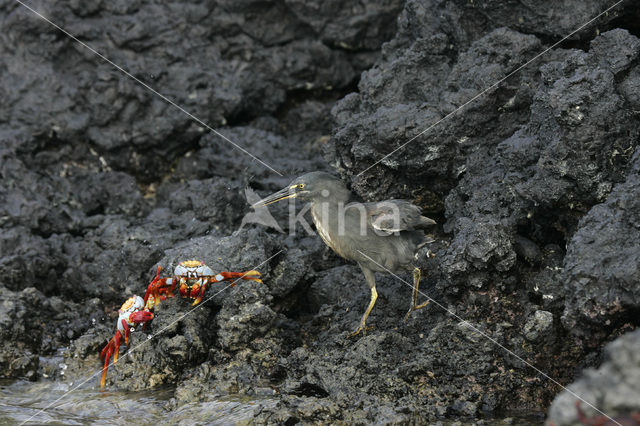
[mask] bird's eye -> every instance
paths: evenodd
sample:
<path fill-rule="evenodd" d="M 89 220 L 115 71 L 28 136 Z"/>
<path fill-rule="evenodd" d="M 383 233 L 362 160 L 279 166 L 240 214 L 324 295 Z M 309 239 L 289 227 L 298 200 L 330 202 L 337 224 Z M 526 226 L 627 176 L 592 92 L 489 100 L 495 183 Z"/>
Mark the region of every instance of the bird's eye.
<path fill-rule="evenodd" d="M 300 189 L 304 189 L 305 188 L 305 184 L 303 182 L 302 184 L 298 184 L 298 188 Z"/>

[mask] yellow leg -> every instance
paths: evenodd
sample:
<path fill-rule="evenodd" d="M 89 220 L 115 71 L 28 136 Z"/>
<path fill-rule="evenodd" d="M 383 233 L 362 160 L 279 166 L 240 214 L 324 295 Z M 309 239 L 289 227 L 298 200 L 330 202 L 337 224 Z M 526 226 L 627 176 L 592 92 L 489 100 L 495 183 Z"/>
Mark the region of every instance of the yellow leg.
<path fill-rule="evenodd" d="M 418 292 L 421 275 L 420 268 L 414 268 L 413 273 L 413 278 L 414 284 L 413 291 L 412 304 L 404 319 L 405 323 L 409 318 L 411 313 L 416 310 L 421 309 L 427 306 L 430 301 L 428 300 L 423 303 L 419 305 L 417 304 L 418 298 Z"/>
<path fill-rule="evenodd" d="M 378 296 L 377 292 L 375 287 L 371 287 L 371 297 L 369 305 L 362 318 L 359 327 L 349 337 L 353 337 L 357 336 L 360 332 L 364 332 L 366 335 L 366 321 L 370 313 L 374 306 Z"/>

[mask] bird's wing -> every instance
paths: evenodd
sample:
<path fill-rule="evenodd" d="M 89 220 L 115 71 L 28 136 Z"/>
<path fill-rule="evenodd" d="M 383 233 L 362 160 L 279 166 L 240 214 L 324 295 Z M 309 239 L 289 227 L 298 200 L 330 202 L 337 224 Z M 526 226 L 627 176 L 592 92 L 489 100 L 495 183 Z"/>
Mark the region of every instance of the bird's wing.
<path fill-rule="evenodd" d="M 407 201 L 403 200 L 386 200 L 386 201 L 371 203 L 364 203 L 367 214 L 367 221 L 369 225 L 378 230 L 389 232 L 397 232 L 407 230 L 412 230 L 418 227 L 434 224 L 436 222 L 421 215 L 421 209 Z"/>

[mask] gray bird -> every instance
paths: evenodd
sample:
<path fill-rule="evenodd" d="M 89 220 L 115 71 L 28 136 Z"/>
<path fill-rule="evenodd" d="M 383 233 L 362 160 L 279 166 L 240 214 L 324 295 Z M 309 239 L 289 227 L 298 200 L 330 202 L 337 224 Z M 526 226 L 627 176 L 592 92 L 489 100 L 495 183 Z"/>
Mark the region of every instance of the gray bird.
<path fill-rule="evenodd" d="M 429 241 L 419 228 L 436 224 L 432 219 L 422 216 L 420 208 L 404 200 L 389 200 L 380 202 L 362 203 L 352 201 L 352 194 L 339 178 L 324 172 L 311 172 L 298 177 L 283 189 L 255 203 L 252 207 L 263 206 L 290 198 L 295 198 L 310 202 L 312 217 L 317 230 L 324 242 L 341 257 L 358 263 L 371 290 L 371 299 L 357 329 L 350 336 L 356 336 L 362 331 L 366 332 L 366 321 L 378 297 L 374 272 L 396 272 L 412 270 L 414 282 L 412 304 L 405 317 L 405 322 L 413 311 L 425 307 L 429 302 L 417 304 L 420 270 L 414 264 L 417 250 Z"/>

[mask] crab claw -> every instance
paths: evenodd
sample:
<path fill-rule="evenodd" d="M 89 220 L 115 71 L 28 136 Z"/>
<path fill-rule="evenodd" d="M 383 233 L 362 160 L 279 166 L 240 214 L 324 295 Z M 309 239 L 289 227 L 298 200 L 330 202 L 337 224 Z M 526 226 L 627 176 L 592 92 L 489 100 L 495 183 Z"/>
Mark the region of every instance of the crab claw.
<path fill-rule="evenodd" d="M 153 303 L 154 307 L 158 303 L 159 295 L 158 286 L 160 279 L 160 273 L 163 269 L 162 266 L 158 265 L 156 275 L 153 280 L 149 284 L 145 293 L 144 300 L 145 306 L 151 295 L 153 298 Z"/>
<path fill-rule="evenodd" d="M 264 282 L 259 278 L 261 275 L 261 273 L 255 270 L 246 271 L 241 273 L 239 272 L 227 272 L 226 274 L 232 275 L 228 278 L 237 278 L 231 285 L 232 288 L 236 285 L 236 281 L 240 279 L 244 280 L 248 280 L 255 281 L 259 283 Z"/>
<path fill-rule="evenodd" d="M 251 270 L 243 273 L 241 278 L 244 280 L 250 280 L 255 281 L 260 283 L 264 282 L 259 278 L 262 274 L 261 273 L 255 270 Z"/>
<path fill-rule="evenodd" d="M 262 275 L 259 271 L 254 270 L 250 270 L 242 273 L 243 277 L 243 279 L 255 279 L 255 277 L 258 277 Z"/>
<path fill-rule="evenodd" d="M 145 324 L 150 321 L 154 319 L 154 315 L 152 312 L 145 310 L 141 311 L 139 311 L 131 313 L 129 317 L 130 321 L 136 324 Z"/>
<path fill-rule="evenodd" d="M 203 298 L 208 286 L 207 285 L 209 281 L 207 280 L 203 281 L 202 279 L 199 279 L 196 284 L 192 287 L 194 289 L 191 291 L 197 291 L 195 294 L 195 298 L 194 303 L 193 301 L 192 306 L 196 306 L 202 302 Z M 194 297 L 194 293 L 193 292 L 191 297 Z"/>
<path fill-rule="evenodd" d="M 199 305 L 202 301 L 203 300 L 203 296 L 202 295 L 198 295 L 196 299 L 194 301 L 191 306 L 195 306 Z"/>

